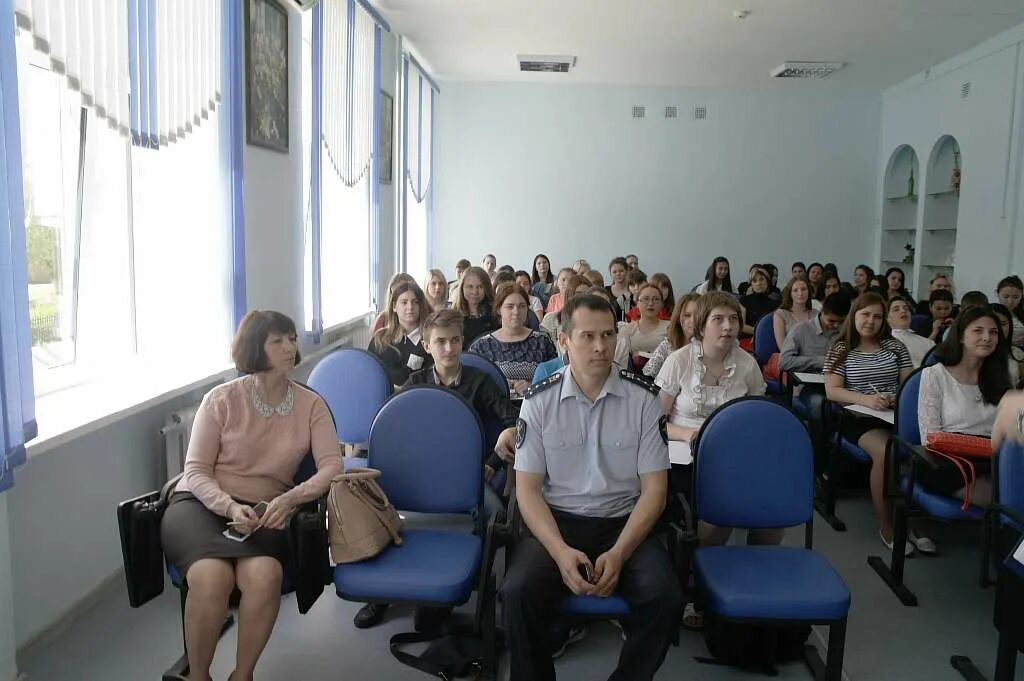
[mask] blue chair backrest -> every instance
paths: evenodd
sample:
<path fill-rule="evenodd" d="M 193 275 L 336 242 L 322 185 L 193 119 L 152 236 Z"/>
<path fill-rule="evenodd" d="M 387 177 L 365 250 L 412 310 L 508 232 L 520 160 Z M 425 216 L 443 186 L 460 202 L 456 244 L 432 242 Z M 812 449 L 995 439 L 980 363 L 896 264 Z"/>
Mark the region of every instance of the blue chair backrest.
<path fill-rule="evenodd" d="M 552 359 L 538 364 L 531 382 L 536 383 L 546 378 L 559 371 L 565 367 L 565 360 L 561 357 L 556 357 Z"/>
<path fill-rule="evenodd" d="M 900 388 L 897 394 L 896 406 L 894 416 L 894 420 L 897 434 L 913 444 L 921 444 L 921 436 L 918 417 L 918 406 L 922 368 L 913 371 Z"/>
<path fill-rule="evenodd" d="M 1005 441 L 1002 445 L 998 454 L 997 471 L 998 499 L 1001 504 L 1014 510 L 1020 514 L 1024 515 L 1024 447 L 1014 442 Z"/>
<path fill-rule="evenodd" d="M 321 394 L 335 418 L 339 441 L 347 443 L 367 443 L 371 423 L 380 408 L 393 392 L 393 387 L 385 369 L 377 357 L 364 350 L 347 348 L 329 354 L 318 362 L 308 378 L 309 386 Z"/>
<path fill-rule="evenodd" d="M 767 313 L 757 323 L 755 327 L 754 340 L 754 355 L 759 365 L 763 366 L 767 364 L 772 354 L 780 351 L 775 338 L 773 322 L 774 313 Z"/>
<path fill-rule="evenodd" d="M 920 325 L 926 322 L 931 316 L 927 314 L 911 314 L 911 328 L 916 329 Z"/>
<path fill-rule="evenodd" d="M 730 402 L 716 410 L 703 424 L 696 444 L 695 501 L 698 518 L 719 526 L 747 528 L 788 527 L 809 522 L 813 509 L 813 453 L 808 431 L 795 415 L 786 408 L 765 398 L 749 397 Z"/>
<path fill-rule="evenodd" d="M 499 387 L 508 392 L 509 388 L 508 381 L 498 366 L 488 358 L 475 353 L 463 352 L 460 357 L 460 360 L 463 365 L 470 366 L 483 371 L 489 375 Z"/>
<path fill-rule="evenodd" d="M 533 331 L 540 331 L 540 321 L 537 315 L 532 309 L 528 311 L 527 326 Z"/>
<path fill-rule="evenodd" d="M 925 356 L 922 360 L 921 366 L 926 367 L 931 366 L 939 362 L 939 358 L 936 352 L 939 346 L 935 345 L 927 352 Z"/>
<path fill-rule="evenodd" d="M 437 386 L 418 386 L 402 390 L 385 403 L 374 419 L 369 433 L 368 466 L 381 471 L 380 484 L 395 507 L 400 510 L 428 513 L 467 513 L 477 509 L 482 502 L 483 483 L 481 454 L 484 446 L 484 436 L 480 421 L 471 406 L 459 395 Z"/>

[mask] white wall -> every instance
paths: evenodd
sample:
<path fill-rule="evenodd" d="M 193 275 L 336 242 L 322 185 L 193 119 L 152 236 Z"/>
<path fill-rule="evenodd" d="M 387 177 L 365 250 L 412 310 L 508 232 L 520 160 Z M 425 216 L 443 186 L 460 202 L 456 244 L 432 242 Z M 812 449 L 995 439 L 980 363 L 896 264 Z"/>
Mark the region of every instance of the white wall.
<path fill-rule="evenodd" d="M 877 94 L 832 92 L 810 84 L 780 84 L 773 88 L 738 90 L 444 83 L 437 121 L 434 263 L 451 275 L 457 258 L 466 257 L 477 265 L 486 252 L 495 252 L 500 262 L 528 269 L 535 252 L 547 252 L 556 268 L 583 256 L 604 272 L 610 257 L 635 251 L 645 272 L 666 271 L 679 292 L 699 282 L 712 258 L 720 254 L 731 258 L 736 284 L 752 262 L 774 262 L 786 271 L 793 260 L 835 261 L 844 274 L 869 256 L 875 233 L 875 196 L 879 109 Z M 632 105 L 647 105 L 647 119 L 631 119 Z M 707 120 L 693 121 L 693 105 L 707 106 Z M 663 119 L 664 105 L 678 105 L 679 119 Z"/>
<path fill-rule="evenodd" d="M 879 169 L 884 169 L 893 150 L 901 144 L 912 145 L 920 161 L 922 174 L 926 174 L 933 147 L 943 135 L 953 135 L 960 145 L 963 175 L 959 208 L 955 275 L 957 292 L 978 289 L 992 296 L 996 281 L 1010 271 L 1020 272 L 1024 263 L 1024 240 L 1020 218 L 1024 213 L 1021 158 L 1022 147 L 1021 120 L 1024 111 L 1021 44 L 1024 40 L 1023 24 L 883 92 Z M 969 97 L 961 98 L 961 85 L 971 82 Z M 917 186 L 924 187 L 928 177 L 920 177 Z"/>

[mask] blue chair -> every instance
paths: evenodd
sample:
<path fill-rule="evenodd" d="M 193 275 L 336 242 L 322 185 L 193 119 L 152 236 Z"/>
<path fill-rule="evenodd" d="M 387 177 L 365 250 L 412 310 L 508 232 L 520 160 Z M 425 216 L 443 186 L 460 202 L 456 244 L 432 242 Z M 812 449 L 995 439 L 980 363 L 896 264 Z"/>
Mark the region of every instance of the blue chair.
<path fill-rule="evenodd" d="M 536 314 L 533 310 L 528 310 L 527 322 L 527 326 L 533 331 L 540 331 L 540 320 Z"/>
<path fill-rule="evenodd" d="M 308 379 L 309 386 L 322 395 L 336 420 L 339 442 L 355 444 L 368 442 L 371 423 L 380 408 L 393 392 L 393 387 L 385 369 L 377 357 L 365 350 L 346 348 L 331 353 L 321 359 L 313 369 Z"/>
<path fill-rule="evenodd" d="M 935 345 L 928 351 L 922 360 L 921 366 L 926 367 L 931 366 L 938 363 L 939 359 L 936 352 L 939 346 Z"/>
<path fill-rule="evenodd" d="M 537 383 L 559 371 L 565 367 L 565 360 L 561 357 L 556 357 L 539 364 L 538 365 L 532 378 L 531 383 Z"/>
<path fill-rule="evenodd" d="M 921 367 L 913 372 L 899 389 L 894 417 L 894 432 L 887 445 L 886 496 L 895 496 L 893 510 L 894 530 L 893 551 L 888 565 L 878 556 L 869 556 L 867 561 L 905 606 L 917 606 L 917 598 L 904 583 L 905 556 L 903 549 L 908 536 L 909 516 L 922 514 L 949 522 L 958 521 L 978 521 L 984 517 L 984 509 L 972 505 L 966 511 L 962 510 L 962 500 L 927 492 L 916 483 L 916 473 L 924 465 L 936 466 L 935 459 L 922 447 L 918 418 L 918 404 L 921 374 L 925 367 Z M 909 461 L 909 474 L 900 475 L 900 463 Z M 899 486 L 891 493 L 887 490 Z M 898 485 L 892 483 L 898 479 Z"/>
<path fill-rule="evenodd" d="M 463 352 L 460 356 L 461 363 L 466 366 L 470 366 L 485 372 L 493 379 L 496 384 L 507 392 L 509 389 L 508 381 L 500 369 L 493 361 L 488 358 L 478 354 L 470 352 Z"/>
<path fill-rule="evenodd" d="M 932 317 L 928 314 L 911 314 L 911 329 L 916 330 L 921 325 L 928 321 Z"/>
<path fill-rule="evenodd" d="M 754 355 L 758 364 L 763 370 L 773 354 L 779 352 L 774 333 L 773 320 L 774 314 L 770 313 L 761 317 L 755 326 L 754 339 Z M 767 392 L 771 394 L 782 394 L 783 386 L 780 380 L 766 379 Z"/>
<path fill-rule="evenodd" d="M 766 398 L 750 397 L 733 401 L 717 409 L 703 424 L 695 444 L 694 514 L 698 518 L 722 527 L 777 528 L 805 524 L 805 548 L 782 546 L 718 546 L 697 548 L 694 557 L 695 576 L 708 612 L 727 621 L 797 624 L 828 624 L 830 628 L 824 680 L 841 680 L 847 618 L 851 598 L 846 584 L 825 558 L 812 550 L 813 494 L 813 454 L 808 432 L 790 410 Z M 821 660 L 807 660 L 812 667 Z"/>
<path fill-rule="evenodd" d="M 1004 442 L 998 453 L 994 455 L 993 468 L 993 487 L 995 499 L 987 511 L 983 526 L 981 574 L 981 586 L 986 587 L 992 584 L 989 574 L 990 557 L 998 564 L 1005 558 L 1006 549 L 1011 548 L 1014 540 L 1024 533 L 1024 446 L 1011 442 Z M 993 544 L 1001 544 L 997 548 Z"/>
<path fill-rule="evenodd" d="M 369 436 L 369 466 L 381 471 L 380 483 L 392 504 L 399 510 L 424 514 L 457 514 L 474 518 L 474 531 L 422 528 L 402 530 L 402 545 L 392 545 L 373 558 L 356 563 L 336 565 L 332 579 L 339 598 L 361 602 L 405 603 L 419 606 L 452 607 L 464 604 L 475 590 L 478 594 L 473 632 L 482 635 L 486 654 L 483 664 L 486 672 L 493 672 L 496 654 L 494 626 L 495 583 L 492 575 L 494 518 L 484 529 L 483 488 L 480 460 L 484 439 L 481 423 L 471 406 L 456 393 L 432 385 L 401 390 L 382 407 L 373 422 Z"/>

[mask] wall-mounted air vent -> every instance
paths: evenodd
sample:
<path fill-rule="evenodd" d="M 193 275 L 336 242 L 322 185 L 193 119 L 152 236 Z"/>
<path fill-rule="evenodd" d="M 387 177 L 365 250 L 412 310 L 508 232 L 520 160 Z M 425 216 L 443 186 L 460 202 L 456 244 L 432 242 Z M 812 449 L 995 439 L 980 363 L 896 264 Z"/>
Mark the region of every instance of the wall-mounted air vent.
<path fill-rule="evenodd" d="M 666 106 L 664 112 L 664 117 L 667 119 L 672 119 L 677 118 L 678 114 L 677 107 L 675 106 Z"/>
<path fill-rule="evenodd" d="M 632 117 L 638 119 L 645 118 L 646 112 L 645 106 L 636 105 L 632 107 Z"/>
<path fill-rule="evenodd" d="M 971 87 L 971 82 L 963 82 L 961 88 L 961 98 L 965 99 L 969 96 Z"/>
<path fill-rule="evenodd" d="M 531 55 L 521 54 L 516 56 L 519 63 L 520 70 L 526 72 L 566 73 L 576 65 L 576 56 L 558 55 Z"/>
<path fill-rule="evenodd" d="M 778 66 L 770 72 L 771 77 L 778 78 L 802 78 L 806 79 L 823 78 L 828 76 L 846 65 L 841 62 L 791 62 L 787 61 Z"/>
<path fill-rule="evenodd" d="M 696 106 L 694 109 L 694 120 L 705 120 L 707 116 L 707 110 L 705 106 Z"/>

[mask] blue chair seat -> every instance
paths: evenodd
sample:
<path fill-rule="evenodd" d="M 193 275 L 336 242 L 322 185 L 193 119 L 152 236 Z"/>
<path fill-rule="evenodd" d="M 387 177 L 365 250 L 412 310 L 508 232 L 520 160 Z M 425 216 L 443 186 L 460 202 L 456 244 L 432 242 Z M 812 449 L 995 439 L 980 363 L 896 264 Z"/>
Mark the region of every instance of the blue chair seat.
<path fill-rule="evenodd" d="M 961 509 L 961 501 L 953 497 L 933 494 L 922 489 L 919 485 L 915 485 L 912 496 L 913 502 L 919 506 L 931 516 L 944 520 L 954 521 L 979 520 L 984 517 L 984 509 L 971 505 L 966 512 Z M 903 490 L 906 494 L 908 480 L 904 478 L 902 483 Z"/>
<path fill-rule="evenodd" d="M 423 529 L 411 529 L 402 531 L 403 544 L 396 546 L 390 546 L 374 558 L 356 563 L 337 565 L 334 570 L 334 583 L 339 597 L 354 600 L 385 600 L 395 602 L 433 603 L 458 605 L 468 600 L 478 574 L 483 551 L 483 541 L 473 534 L 441 530 Z"/>
<path fill-rule="evenodd" d="M 804 548 L 776 546 L 722 546 L 697 549 L 694 556 L 696 572 L 708 596 L 708 609 L 725 618 L 820 621 L 833 621 L 845 618 L 850 604 L 850 594 L 842 578 L 820 554 Z"/>
<path fill-rule="evenodd" d="M 613 595 L 606 598 L 584 595 L 573 595 L 563 601 L 561 605 L 561 611 L 566 614 L 584 617 L 608 618 L 627 617 L 630 612 L 628 604 L 619 596 Z"/>
<path fill-rule="evenodd" d="M 842 449 L 854 458 L 860 461 L 867 463 L 871 463 L 871 457 L 861 448 L 845 438 L 841 438 L 841 445 Z"/>
<path fill-rule="evenodd" d="M 783 391 L 782 384 L 780 381 L 773 379 L 765 379 L 766 385 L 766 389 L 769 394 L 781 394 Z"/>
<path fill-rule="evenodd" d="M 168 576 L 175 587 L 180 589 L 182 585 L 182 578 L 176 566 L 168 564 L 167 569 Z M 283 576 L 281 593 L 286 594 L 291 593 L 294 589 L 290 573 L 286 570 Z"/>
<path fill-rule="evenodd" d="M 347 472 L 354 468 L 365 468 L 368 464 L 368 459 L 361 457 L 343 457 L 343 467 L 345 472 Z"/>

